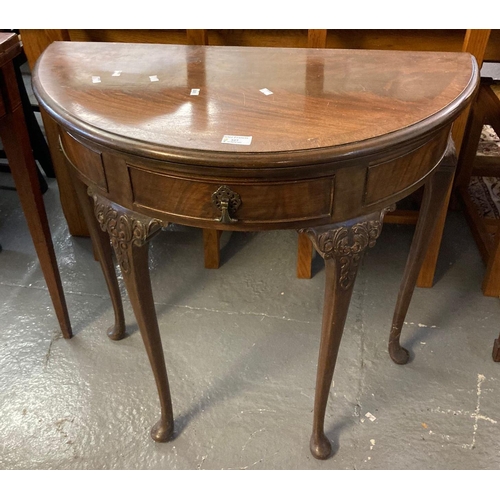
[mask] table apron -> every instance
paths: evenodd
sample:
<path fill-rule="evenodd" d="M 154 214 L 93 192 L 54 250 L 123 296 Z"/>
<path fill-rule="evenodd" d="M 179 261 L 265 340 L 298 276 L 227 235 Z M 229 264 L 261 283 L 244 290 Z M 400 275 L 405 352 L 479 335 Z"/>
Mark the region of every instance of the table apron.
<path fill-rule="evenodd" d="M 292 169 L 288 178 L 281 168 L 279 176 L 259 177 L 232 176 L 229 169 L 225 175 L 210 175 L 210 169 L 203 168 L 204 175 L 193 175 L 187 167 L 184 176 L 177 165 L 176 171 L 151 169 L 151 160 L 102 149 L 98 145 L 79 140 L 69 133 L 62 131 L 60 139 L 61 148 L 69 163 L 85 183 L 110 201 L 131 210 L 163 220 L 190 226 L 228 230 L 250 230 L 283 229 L 310 227 L 332 223 L 357 217 L 383 209 L 408 195 L 424 183 L 445 153 L 450 127 L 444 127 L 422 144 L 395 157 L 384 151 L 379 155 L 359 159 L 353 164 L 334 163 L 309 166 L 307 178 L 297 177 L 297 171 Z"/>

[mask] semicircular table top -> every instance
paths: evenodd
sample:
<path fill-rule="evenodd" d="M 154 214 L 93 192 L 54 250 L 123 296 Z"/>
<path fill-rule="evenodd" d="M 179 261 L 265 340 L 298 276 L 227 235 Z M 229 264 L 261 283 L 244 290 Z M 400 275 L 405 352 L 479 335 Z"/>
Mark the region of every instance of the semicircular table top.
<path fill-rule="evenodd" d="M 352 153 L 351 144 L 356 144 L 355 154 L 363 154 L 375 146 L 381 147 L 425 133 L 453 118 L 476 88 L 479 73 L 475 59 L 468 53 L 419 52 L 202 46 L 76 42 L 57 42 L 50 45 L 37 62 L 33 77 L 35 95 L 56 118 L 83 135 L 123 151 L 163 157 L 170 154 L 187 161 L 204 162 L 207 153 L 219 154 L 221 163 L 230 165 L 233 155 L 273 160 L 273 154 L 287 152 L 292 156 L 314 151 L 315 161 L 323 161 L 332 156 Z"/>

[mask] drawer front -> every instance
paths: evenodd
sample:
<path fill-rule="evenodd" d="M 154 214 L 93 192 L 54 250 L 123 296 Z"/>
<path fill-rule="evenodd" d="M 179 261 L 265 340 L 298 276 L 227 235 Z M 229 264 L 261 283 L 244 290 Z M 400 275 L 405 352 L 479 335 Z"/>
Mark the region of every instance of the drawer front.
<path fill-rule="evenodd" d="M 134 205 L 138 210 L 142 207 L 164 214 L 166 218 L 174 216 L 191 220 L 193 224 L 197 221 L 218 221 L 230 223 L 228 219 L 224 219 L 224 198 L 229 197 L 227 215 L 233 220 L 232 224 L 281 223 L 312 220 L 329 217 L 332 212 L 333 190 L 333 177 L 282 183 L 261 183 L 255 182 L 241 183 L 211 182 L 191 180 L 157 173 L 129 166 Z"/>
<path fill-rule="evenodd" d="M 102 152 L 94 151 L 88 146 L 82 144 L 76 139 L 67 133 L 63 133 L 60 138 L 63 153 L 70 162 L 75 166 L 82 175 L 107 193 L 108 189 L 102 157 Z"/>

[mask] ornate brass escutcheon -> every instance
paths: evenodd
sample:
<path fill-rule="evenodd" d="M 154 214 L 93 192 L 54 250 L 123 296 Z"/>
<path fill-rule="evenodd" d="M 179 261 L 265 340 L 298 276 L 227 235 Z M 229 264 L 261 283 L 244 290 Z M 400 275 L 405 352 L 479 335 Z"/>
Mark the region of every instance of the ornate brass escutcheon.
<path fill-rule="evenodd" d="M 212 202 L 217 209 L 221 211 L 221 215 L 216 221 L 223 223 L 234 223 L 239 220 L 231 218 L 231 213 L 234 214 L 241 204 L 241 199 L 239 194 L 234 192 L 228 186 L 222 185 L 212 195 Z"/>

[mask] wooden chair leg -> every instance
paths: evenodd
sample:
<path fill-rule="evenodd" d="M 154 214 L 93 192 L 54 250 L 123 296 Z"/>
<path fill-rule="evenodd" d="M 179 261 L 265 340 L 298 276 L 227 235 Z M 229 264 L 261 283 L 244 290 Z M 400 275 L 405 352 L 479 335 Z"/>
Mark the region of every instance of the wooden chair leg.
<path fill-rule="evenodd" d="M 482 291 L 485 296 L 498 297 L 500 296 L 500 231 L 497 231 L 494 241 L 489 253 L 487 266 L 482 285 Z"/>
<path fill-rule="evenodd" d="M 481 85 L 476 99 L 472 105 L 463 141 L 458 160 L 456 178 L 454 184 L 454 191 L 468 187 L 473 170 L 474 162 L 476 155 L 487 110 L 486 101 L 487 91 L 483 85 Z"/>
<path fill-rule="evenodd" d="M 223 231 L 211 229 L 203 229 L 204 253 L 204 260 L 205 268 L 210 269 L 218 269 L 220 265 L 220 239 Z"/>
<path fill-rule="evenodd" d="M 431 288 L 433 284 L 436 266 L 437 262 L 443 233 L 447 214 L 453 188 L 454 177 L 453 177 L 442 206 L 436 213 L 435 218 L 435 226 L 431 239 L 421 267 L 417 281 L 416 286 L 426 288 Z M 457 152 L 461 150 L 463 135 L 468 117 L 470 108 L 469 106 L 457 119 L 454 123 L 452 131 L 452 137 L 454 141 Z"/>
<path fill-rule="evenodd" d="M 303 233 L 299 233 L 298 236 L 297 266 L 297 278 L 302 279 L 310 279 L 312 276 L 312 268 L 313 246 L 312 242 L 308 236 Z"/>
<path fill-rule="evenodd" d="M 435 272 L 447 214 L 452 190 L 452 183 L 450 183 L 448 190 L 444 199 L 444 203 L 437 213 L 435 224 L 425 257 L 421 266 L 417 281 L 416 286 L 426 288 L 431 288 L 433 285 Z"/>

